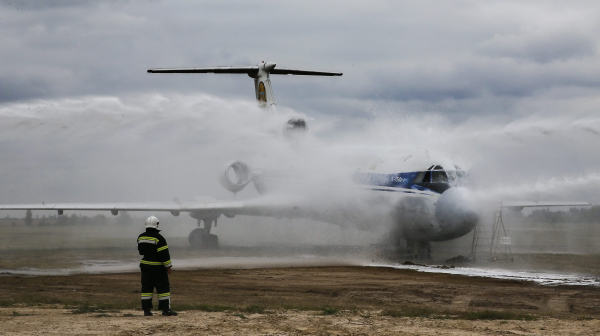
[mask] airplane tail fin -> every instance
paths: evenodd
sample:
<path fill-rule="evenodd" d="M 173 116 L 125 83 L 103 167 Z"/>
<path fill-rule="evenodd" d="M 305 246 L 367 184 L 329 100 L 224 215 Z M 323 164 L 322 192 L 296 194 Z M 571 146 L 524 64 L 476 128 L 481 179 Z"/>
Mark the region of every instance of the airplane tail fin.
<path fill-rule="evenodd" d="M 245 74 L 254 79 L 256 99 L 261 107 L 267 110 L 273 105 L 275 105 L 275 100 L 270 79 L 270 74 L 285 75 L 331 76 L 341 76 L 343 73 L 326 72 L 288 69 L 276 69 L 276 64 L 271 62 L 264 62 L 264 61 L 255 66 L 239 66 L 223 67 L 201 68 L 182 68 L 160 69 L 150 69 L 146 71 L 149 73 L 209 73 L 222 74 L 226 73 L 233 74 Z"/>

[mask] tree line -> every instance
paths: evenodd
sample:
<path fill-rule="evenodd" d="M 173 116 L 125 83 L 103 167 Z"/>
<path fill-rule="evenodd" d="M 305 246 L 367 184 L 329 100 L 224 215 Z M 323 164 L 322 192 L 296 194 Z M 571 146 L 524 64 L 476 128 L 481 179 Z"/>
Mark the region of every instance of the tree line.
<path fill-rule="evenodd" d="M 27 210 L 24 218 L 12 218 L 7 215 L 3 220 L 5 222 L 10 221 L 12 226 L 15 226 L 22 222 L 25 226 L 69 226 L 92 225 L 106 225 L 115 223 L 119 225 L 131 225 L 137 222 L 144 221 L 141 219 L 133 218 L 126 212 L 122 212 L 117 216 L 113 218 L 109 218 L 102 214 L 91 216 L 80 215 L 74 213 L 70 215 L 42 215 L 41 217 L 38 215 L 34 218 L 32 210 Z"/>
<path fill-rule="evenodd" d="M 583 208 L 571 208 L 567 210 L 550 211 L 549 209 L 545 209 L 535 210 L 525 218 L 535 222 L 552 223 L 600 223 L 600 206 L 599 205 Z"/>

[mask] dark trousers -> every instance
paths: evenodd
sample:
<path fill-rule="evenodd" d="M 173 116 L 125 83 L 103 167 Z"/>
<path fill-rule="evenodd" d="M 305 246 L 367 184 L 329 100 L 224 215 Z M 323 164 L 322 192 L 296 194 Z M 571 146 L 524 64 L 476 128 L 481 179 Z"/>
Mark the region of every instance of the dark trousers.
<path fill-rule="evenodd" d="M 158 296 L 158 306 L 159 310 L 166 310 L 170 309 L 170 285 L 168 275 L 165 267 L 161 266 L 141 266 L 141 283 L 142 287 L 141 292 L 142 310 L 151 310 L 153 307 L 152 302 L 154 287 L 156 289 Z"/>

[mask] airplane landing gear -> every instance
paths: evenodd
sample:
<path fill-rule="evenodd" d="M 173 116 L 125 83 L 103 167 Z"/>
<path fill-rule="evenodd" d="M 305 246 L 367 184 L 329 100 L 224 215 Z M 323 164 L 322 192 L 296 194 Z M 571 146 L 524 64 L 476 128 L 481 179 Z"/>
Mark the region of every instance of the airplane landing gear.
<path fill-rule="evenodd" d="M 406 258 L 414 260 L 424 260 L 431 259 L 431 243 L 428 241 L 419 241 L 407 239 L 399 230 L 393 230 L 389 236 L 391 240 L 389 241 L 395 248 L 395 253 L 398 258 Z"/>
<path fill-rule="evenodd" d="M 198 219 L 198 228 L 193 230 L 188 237 L 189 242 L 192 247 L 196 249 L 217 249 L 219 245 L 218 240 L 218 236 L 210 233 L 213 222 L 216 227 L 217 219 L 213 218 L 208 219 Z M 204 222 L 203 227 L 200 227 L 202 222 Z"/>
<path fill-rule="evenodd" d="M 426 241 L 415 241 L 407 240 L 407 249 L 409 254 L 413 256 L 414 260 L 422 260 L 431 259 L 431 246 L 430 242 Z"/>

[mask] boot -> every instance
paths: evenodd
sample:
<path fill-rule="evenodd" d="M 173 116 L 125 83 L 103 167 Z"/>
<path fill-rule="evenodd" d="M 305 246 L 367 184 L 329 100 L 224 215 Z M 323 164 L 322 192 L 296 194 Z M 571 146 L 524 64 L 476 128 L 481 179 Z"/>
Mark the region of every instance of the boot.
<path fill-rule="evenodd" d="M 153 313 L 149 310 L 144 310 L 144 316 L 153 316 Z"/>
<path fill-rule="evenodd" d="M 164 316 L 177 316 L 178 314 L 178 313 L 173 311 L 170 309 L 166 310 L 164 310 L 162 314 Z"/>

